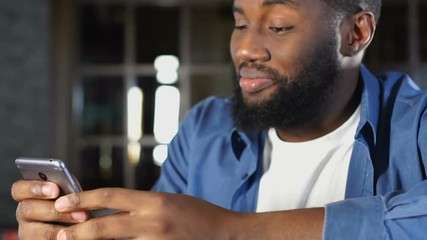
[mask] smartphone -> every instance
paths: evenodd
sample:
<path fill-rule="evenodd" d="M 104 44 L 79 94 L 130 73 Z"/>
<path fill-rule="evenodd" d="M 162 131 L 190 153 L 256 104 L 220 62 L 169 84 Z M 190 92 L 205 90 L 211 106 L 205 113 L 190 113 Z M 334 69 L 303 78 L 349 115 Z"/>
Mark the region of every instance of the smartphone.
<path fill-rule="evenodd" d="M 76 181 L 72 174 L 70 173 L 65 164 L 62 160 L 55 159 L 39 158 L 27 158 L 23 157 L 15 160 L 15 163 L 24 179 L 28 180 L 32 180 L 49 181 L 57 184 L 61 191 L 61 195 L 82 191 L 80 184 Z"/>

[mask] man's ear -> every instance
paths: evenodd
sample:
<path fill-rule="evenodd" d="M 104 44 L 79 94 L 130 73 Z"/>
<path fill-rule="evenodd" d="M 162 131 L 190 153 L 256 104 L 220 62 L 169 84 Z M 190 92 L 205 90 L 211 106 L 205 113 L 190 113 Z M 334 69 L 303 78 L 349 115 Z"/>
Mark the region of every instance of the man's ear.
<path fill-rule="evenodd" d="M 345 56 L 353 56 L 364 50 L 368 47 L 372 40 L 375 32 L 376 26 L 376 21 L 374 16 L 371 12 L 365 11 L 361 11 L 350 17 L 346 19 L 341 27 L 342 33 L 341 53 Z"/>

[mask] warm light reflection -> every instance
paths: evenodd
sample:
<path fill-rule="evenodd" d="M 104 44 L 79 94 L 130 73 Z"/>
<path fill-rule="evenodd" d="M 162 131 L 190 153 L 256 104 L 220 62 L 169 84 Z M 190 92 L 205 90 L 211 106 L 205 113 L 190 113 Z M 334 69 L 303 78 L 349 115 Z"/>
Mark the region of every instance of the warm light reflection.
<path fill-rule="evenodd" d="M 177 82 L 178 78 L 178 72 L 176 71 L 158 71 L 156 77 L 157 81 L 162 84 L 172 84 L 176 82 Z"/>
<path fill-rule="evenodd" d="M 167 145 L 157 145 L 153 150 L 153 157 L 154 163 L 158 166 L 162 166 L 168 155 L 167 150 Z"/>
<path fill-rule="evenodd" d="M 139 163 L 141 154 L 141 145 L 137 142 L 130 142 L 127 147 L 128 159 L 130 163 L 136 165 Z"/>
<path fill-rule="evenodd" d="M 180 94 L 179 90 L 175 87 L 169 86 L 161 86 L 156 90 L 155 105 L 154 128 L 154 134 L 155 138 L 159 143 L 164 144 L 168 144 L 174 136 L 178 130 L 179 118 Z"/>
<path fill-rule="evenodd" d="M 156 57 L 156 58 L 154 62 L 154 66 L 157 71 L 166 70 L 166 69 L 177 70 L 179 67 L 179 60 L 176 56 L 170 55 L 163 55 Z"/>
<path fill-rule="evenodd" d="M 142 136 L 142 121 L 143 99 L 143 94 L 142 90 L 138 87 L 132 87 L 129 91 L 127 97 L 128 104 L 127 115 L 128 113 L 127 120 L 127 129 L 128 139 L 131 141 L 138 141 Z"/>
<path fill-rule="evenodd" d="M 111 156 L 107 155 L 102 155 L 104 156 L 101 156 L 99 160 L 99 164 L 102 170 L 103 169 L 110 169 L 112 166 L 112 160 Z"/>
<path fill-rule="evenodd" d="M 112 175 L 112 161 L 113 163 L 112 154 L 112 146 L 108 144 L 102 144 L 100 147 L 100 156 L 99 160 L 100 172 L 103 178 L 107 179 L 111 177 Z"/>
<path fill-rule="evenodd" d="M 154 66 L 157 72 L 156 76 L 157 80 L 160 84 L 173 84 L 178 81 L 178 70 L 180 65 L 179 60 L 176 56 L 170 55 L 157 56 L 154 62 Z"/>

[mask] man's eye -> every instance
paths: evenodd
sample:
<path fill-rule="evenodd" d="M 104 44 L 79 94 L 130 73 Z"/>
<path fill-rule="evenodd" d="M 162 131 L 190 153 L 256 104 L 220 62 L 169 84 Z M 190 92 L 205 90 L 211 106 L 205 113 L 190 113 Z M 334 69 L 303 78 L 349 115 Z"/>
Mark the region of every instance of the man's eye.
<path fill-rule="evenodd" d="M 284 33 L 292 29 L 294 27 L 270 27 L 270 31 L 271 30 L 274 32 L 279 34 Z"/>
<path fill-rule="evenodd" d="M 246 29 L 247 26 L 245 25 L 236 25 L 234 28 L 237 30 L 242 30 Z"/>

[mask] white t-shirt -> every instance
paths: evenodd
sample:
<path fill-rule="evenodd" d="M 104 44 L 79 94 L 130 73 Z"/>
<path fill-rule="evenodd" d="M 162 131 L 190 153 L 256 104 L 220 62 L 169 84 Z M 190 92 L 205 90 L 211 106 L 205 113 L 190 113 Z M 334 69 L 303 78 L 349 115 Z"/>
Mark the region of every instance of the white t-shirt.
<path fill-rule="evenodd" d="M 314 207 L 322 207 L 326 204 L 344 199 L 346 185 L 350 160 L 354 143 L 354 138 L 360 118 L 360 105 L 350 118 L 338 128 L 332 132 L 317 139 L 304 142 L 295 143 L 282 141 L 278 136 L 274 128 L 269 130 L 265 148 L 264 161 L 264 173 L 260 181 L 257 206 L 257 212 L 284 210 Z"/>

